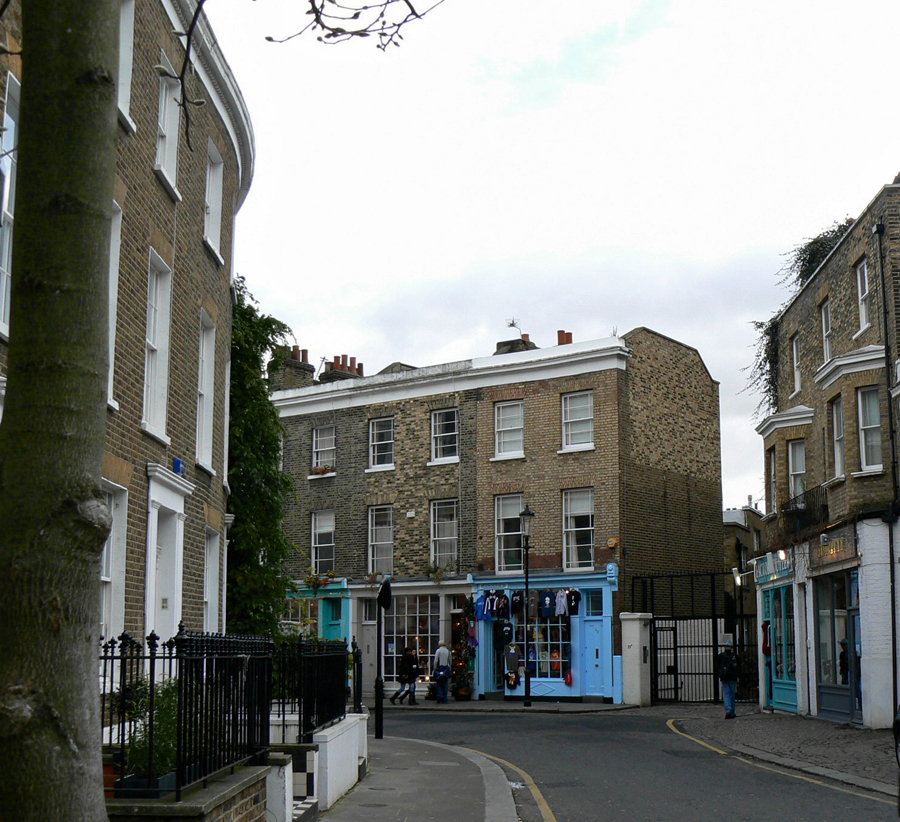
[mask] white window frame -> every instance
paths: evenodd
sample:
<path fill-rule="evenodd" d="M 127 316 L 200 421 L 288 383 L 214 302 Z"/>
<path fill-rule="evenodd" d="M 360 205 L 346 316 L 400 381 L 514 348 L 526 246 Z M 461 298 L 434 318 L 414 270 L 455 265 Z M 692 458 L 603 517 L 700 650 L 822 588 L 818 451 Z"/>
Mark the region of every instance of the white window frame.
<path fill-rule="evenodd" d="M 111 529 L 102 549 L 100 578 L 101 582 L 100 631 L 105 640 L 116 638 L 124 631 L 125 621 L 125 565 L 127 545 L 128 489 L 103 478 L 102 483 L 102 491 L 112 519 Z"/>
<path fill-rule="evenodd" d="M 431 464 L 437 464 L 459 462 L 459 421 L 458 408 L 449 408 L 433 411 L 431 415 Z"/>
<path fill-rule="evenodd" d="M 114 373 L 116 342 L 117 311 L 119 276 L 122 223 L 122 210 L 118 203 L 114 201 L 112 208 L 112 216 L 110 241 L 108 302 L 108 369 L 107 402 L 111 408 L 118 411 L 118 404 L 114 398 Z"/>
<path fill-rule="evenodd" d="M 776 513 L 778 509 L 777 456 L 776 448 L 772 447 L 768 452 L 768 465 L 769 505 L 768 515 Z"/>
<path fill-rule="evenodd" d="M 312 468 L 329 468 L 334 469 L 336 464 L 336 426 L 332 425 L 318 426 L 313 429 L 312 456 Z M 330 436 L 326 433 L 330 431 Z"/>
<path fill-rule="evenodd" d="M 204 631 L 212 633 L 219 633 L 219 613 L 220 543 L 220 534 L 216 531 L 208 527 L 205 530 L 205 545 L 203 611 Z"/>
<path fill-rule="evenodd" d="M 563 490 L 563 542 L 564 570 L 579 570 L 594 569 L 594 522 L 594 488 L 589 488 Z M 589 538 L 589 558 L 585 560 L 581 558 L 579 549 L 585 546 L 579 543 L 586 534 Z"/>
<path fill-rule="evenodd" d="M 311 546 L 312 568 L 316 574 L 323 574 L 335 570 L 335 510 L 312 511 L 311 520 Z"/>
<path fill-rule="evenodd" d="M 842 398 L 839 394 L 831 403 L 832 429 L 833 454 L 834 464 L 834 476 L 839 477 L 843 476 L 845 472 L 845 446 L 843 416 L 842 402 Z"/>
<path fill-rule="evenodd" d="M 228 484 L 229 462 L 230 415 L 230 395 L 231 373 L 231 361 L 230 346 L 226 346 L 226 354 L 224 388 L 223 442 L 223 484 L 227 493 L 231 492 Z"/>
<path fill-rule="evenodd" d="M 157 142 L 157 150 L 154 171 L 168 193 L 177 203 L 183 199 L 177 187 L 177 174 L 180 121 L 180 108 L 179 104 L 180 88 L 176 73 L 164 50 L 160 49 L 160 64 L 167 73 L 160 76 Z"/>
<path fill-rule="evenodd" d="M 13 74 L 8 72 L 6 76 L 6 93 L 3 123 L 4 130 L 0 139 L 0 184 L 2 203 L 0 211 L 0 338 L 9 339 L 9 328 L 11 277 L 11 265 L 17 177 L 17 146 L 19 126 L 19 110 L 21 95 L 21 86 L 18 80 Z"/>
<path fill-rule="evenodd" d="M 458 562 L 458 541 L 459 503 L 457 499 L 433 500 L 430 507 L 431 511 L 431 529 L 430 552 L 432 567 L 455 570 Z"/>
<path fill-rule="evenodd" d="M 118 77 L 117 95 L 119 123 L 130 133 L 136 133 L 136 125 L 130 115 L 131 88 L 133 72 L 135 0 L 122 0 L 120 11 L 120 27 Z"/>
<path fill-rule="evenodd" d="M 213 466 L 213 434 L 215 391 L 215 346 L 216 330 L 214 322 L 206 312 L 201 309 L 200 318 L 198 365 L 197 412 L 196 429 L 196 455 L 197 465 L 212 476 L 216 476 Z"/>
<path fill-rule="evenodd" d="M 385 417 L 369 420 L 369 470 L 388 470 L 394 468 L 394 448 L 395 444 L 394 417 Z"/>
<path fill-rule="evenodd" d="M 802 495 L 806 490 L 806 444 L 805 439 L 797 439 L 788 441 L 789 499 L 793 499 Z"/>
<path fill-rule="evenodd" d="M 495 425 L 495 458 L 518 458 L 524 456 L 524 400 L 516 400 L 496 403 L 494 407 Z"/>
<path fill-rule="evenodd" d="M 371 506 L 368 510 L 368 571 L 372 574 L 393 574 L 393 545 L 394 539 L 393 506 L 389 505 Z"/>
<path fill-rule="evenodd" d="M 855 267 L 857 289 L 859 320 L 859 331 L 861 332 L 870 326 L 870 307 L 869 302 L 870 292 L 867 273 L 867 262 L 864 257 Z"/>
<path fill-rule="evenodd" d="M 524 545 L 521 529 L 520 514 L 524 507 L 524 494 L 509 494 L 495 496 L 495 567 L 497 573 L 521 573 L 524 569 Z M 506 547 L 506 541 L 512 542 L 512 547 Z M 518 547 L 514 546 L 518 540 Z"/>
<path fill-rule="evenodd" d="M 221 253 L 221 232 L 223 212 L 223 197 L 224 163 L 219 152 L 211 139 L 208 141 L 207 156 L 207 170 L 204 209 L 204 242 L 221 266 L 225 263 Z"/>
<path fill-rule="evenodd" d="M 562 395 L 561 400 L 562 432 L 562 450 L 566 451 L 590 449 L 594 446 L 593 435 L 594 431 L 593 422 L 593 391 L 584 391 Z M 586 411 L 582 406 L 584 398 L 588 400 Z"/>
<path fill-rule="evenodd" d="M 823 352 L 823 362 L 829 362 L 833 357 L 832 348 L 833 332 L 831 324 L 830 301 L 827 297 L 821 304 L 820 309 L 822 328 Z"/>
<path fill-rule="evenodd" d="M 800 347 L 800 341 L 799 334 L 794 334 L 791 338 L 792 364 L 793 372 L 793 390 L 792 395 L 800 391 L 801 387 Z"/>
<path fill-rule="evenodd" d="M 879 471 L 883 469 L 880 405 L 879 391 L 877 387 L 860 388 L 857 393 L 858 407 L 860 463 L 862 471 Z M 873 421 L 871 415 L 873 405 L 878 418 Z M 870 447 L 873 453 L 871 460 L 869 453 Z M 873 458 L 877 451 L 877 462 Z"/>
<path fill-rule="evenodd" d="M 145 345 L 144 401 L 141 428 L 168 446 L 170 440 L 166 435 L 170 348 L 171 302 L 172 271 L 156 251 L 151 247 L 148 276 L 147 319 Z"/>

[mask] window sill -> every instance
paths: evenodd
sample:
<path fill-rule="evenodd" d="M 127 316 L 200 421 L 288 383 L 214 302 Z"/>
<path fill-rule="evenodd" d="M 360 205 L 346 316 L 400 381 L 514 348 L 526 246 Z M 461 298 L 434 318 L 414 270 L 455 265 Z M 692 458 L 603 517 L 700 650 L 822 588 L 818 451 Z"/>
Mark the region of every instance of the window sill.
<path fill-rule="evenodd" d="M 524 566 L 522 569 L 504 570 L 498 570 L 494 572 L 498 576 L 508 576 L 519 575 L 524 573 Z"/>
<path fill-rule="evenodd" d="M 525 458 L 524 452 L 517 452 L 515 453 L 496 455 L 488 460 L 491 462 L 494 462 L 510 460 L 516 460 Z"/>
<path fill-rule="evenodd" d="M 134 134 L 137 130 L 137 126 L 130 116 L 129 113 L 121 108 L 118 108 L 118 122 L 128 134 Z"/>
<path fill-rule="evenodd" d="M 457 464 L 459 463 L 459 458 L 457 455 L 456 457 L 438 458 L 426 463 L 426 467 L 430 467 L 442 465 Z"/>
<path fill-rule="evenodd" d="M 113 397 L 108 397 L 107 402 L 107 410 L 114 412 L 118 412 L 120 407 L 117 401 Z"/>
<path fill-rule="evenodd" d="M 822 486 L 827 489 L 835 486 L 845 482 L 846 478 L 847 477 L 843 474 L 834 477 L 826 481 Z"/>
<path fill-rule="evenodd" d="M 871 327 L 871 323 L 867 323 L 866 325 L 861 328 L 852 336 L 851 340 L 856 340 L 863 334 Z"/>
<path fill-rule="evenodd" d="M 225 262 L 217 247 L 211 243 L 207 236 L 203 236 L 203 242 L 205 247 L 213 256 L 220 266 L 224 266 Z"/>
<path fill-rule="evenodd" d="M 312 474 L 307 476 L 307 479 L 311 481 L 314 480 L 318 480 L 326 478 L 330 478 L 336 476 L 336 471 L 332 471 L 324 474 Z"/>
<path fill-rule="evenodd" d="M 159 165 L 155 165 L 153 170 L 167 192 L 173 200 L 177 203 L 181 202 L 183 198 L 177 188 L 176 184 L 170 177 L 166 169 Z"/>
<path fill-rule="evenodd" d="M 168 448 L 171 444 L 171 439 L 163 433 L 157 431 L 151 428 L 150 424 L 145 421 L 141 421 L 141 430 L 148 436 L 162 444 Z"/>
<path fill-rule="evenodd" d="M 201 461 L 195 462 L 195 467 L 197 468 L 212 478 L 213 478 L 217 475 L 215 470 L 209 465 Z"/>
<path fill-rule="evenodd" d="M 378 473 L 387 471 L 391 471 L 395 470 L 395 466 L 393 463 L 388 465 L 382 465 L 370 467 L 364 470 L 364 473 Z"/>
<path fill-rule="evenodd" d="M 595 565 L 589 566 L 567 567 L 563 569 L 564 573 L 593 573 L 595 570 Z"/>
<path fill-rule="evenodd" d="M 850 475 L 855 478 L 861 478 L 884 475 L 884 469 L 882 465 L 877 467 L 869 468 L 856 472 L 851 472 Z"/>
<path fill-rule="evenodd" d="M 567 446 L 557 451 L 557 454 L 577 453 L 579 452 L 594 451 L 595 449 L 594 442 L 571 446 Z"/>

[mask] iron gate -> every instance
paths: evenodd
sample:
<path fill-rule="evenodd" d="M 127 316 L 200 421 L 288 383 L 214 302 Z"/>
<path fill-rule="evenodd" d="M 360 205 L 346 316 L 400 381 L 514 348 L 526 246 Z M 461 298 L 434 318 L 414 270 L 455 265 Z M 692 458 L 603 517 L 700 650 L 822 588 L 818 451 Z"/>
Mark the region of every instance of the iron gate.
<path fill-rule="evenodd" d="M 720 689 L 715 672 L 715 660 L 722 647 L 722 635 L 732 635 L 741 661 L 741 673 L 737 693 L 738 702 L 758 702 L 758 677 L 757 620 L 755 612 L 755 592 L 750 585 L 735 591 L 725 589 L 732 577 L 731 573 L 705 573 L 633 578 L 632 583 L 632 604 L 635 609 L 653 614 L 651 625 L 651 699 L 653 703 L 684 702 L 721 702 Z"/>

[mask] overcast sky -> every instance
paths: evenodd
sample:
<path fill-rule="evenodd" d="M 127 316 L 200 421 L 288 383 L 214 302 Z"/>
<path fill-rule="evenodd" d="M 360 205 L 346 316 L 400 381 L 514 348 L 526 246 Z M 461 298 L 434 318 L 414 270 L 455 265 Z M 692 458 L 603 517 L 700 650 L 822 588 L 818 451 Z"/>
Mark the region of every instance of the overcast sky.
<path fill-rule="evenodd" d="M 420 366 L 492 354 L 495 342 L 515 335 L 505 324 L 512 317 L 539 347 L 556 345 L 556 329 L 571 331 L 578 342 L 646 326 L 697 348 L 721 389 L 724 506 L 735 507 L 764 495 L 762 446 L 752 416 L 759 397 L 743 393 L 755 335 L 750 321 L 768 318 L 790 295 L 778 282 L 785 252 L 837 221 L 857 214 L 900 169 L 897 35 L 900 30 L 900 2 L 678 0 L 674 2 L 491 0 L 447 0 L 423 20 L 406 27 L 403 46 L 381 53 L 371 40 L 326 47 L 307 34 L 282 46 L 266 42 L 264 36 L 287 37 L 308 21 L 298 0 L 208 0 L 206 9 L 248 104 L 256 135 L 257 160 L 253 186 L 238 219 L 236 265 L 263 310 L 288 323 L 314 363 L 341 353 L 357 357 L 370 375 L 396 360 Z"/>

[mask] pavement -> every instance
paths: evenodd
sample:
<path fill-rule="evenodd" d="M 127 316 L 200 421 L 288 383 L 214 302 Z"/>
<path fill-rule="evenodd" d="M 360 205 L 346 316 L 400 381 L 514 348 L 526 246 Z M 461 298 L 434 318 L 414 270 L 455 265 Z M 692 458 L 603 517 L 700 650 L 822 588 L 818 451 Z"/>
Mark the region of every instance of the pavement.
<path fill-rule="evenodd" d="M 392 705 L 385 699 L 385 715 L 399 711 L 454 713 L 512 713 L 595 714 L 620 710 L 665 719 L 673 730 L 721 753 L 748 757 L 812 776 L 893 797 L 898 796 L 898 769 L 891 730 L 878 730 L 790 714 L 762 711 L 756 706 L 739 704 L 736 719 L 725 720 L 722 705 L 674 704 L 646 708 L 600 703 L 561 703 L 535 702 L 527 709 L 521 703 L 490 700 L 441 704 L 421 699 L 416 706 Z M 319 814 L 325 822 L 391 822 L 447 820 L 445 799 L 448 782 L 453 782 L 453 819 L 459 822 L 515 822 L 526 814 L 517 814 L 516 802 L 529 804 L 522 796 L 522 775 L 470 750 L 441 744 L 388 736 L 379 741 L 369 736 L 369 774 L 332 808 Z"/>

